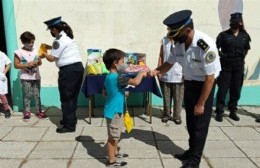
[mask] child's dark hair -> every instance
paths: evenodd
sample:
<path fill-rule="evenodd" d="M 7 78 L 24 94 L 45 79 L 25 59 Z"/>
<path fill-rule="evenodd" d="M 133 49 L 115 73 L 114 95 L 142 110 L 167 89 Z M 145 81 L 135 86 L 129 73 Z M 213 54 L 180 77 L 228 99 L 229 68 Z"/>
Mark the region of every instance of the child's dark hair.
<path fill-rule="evenodd" d="M 25 31 L 25 32 L 21 34 L 20 39 L 23 44 L 28 43 L 32 42 L 31 41 L 31 40 L 35 40 L 35 35 L 28 31 Z"/>
<path fill-rule="evenodd" d="M 59 23 L 49 27 L 50 28 L 56 28 L 59 32 L 64 31 L 67 35 L 69 37 L 72 39 L 74 38 L 73 32 L 71 28 L 66 22 L 62 21 Z"/>
<path fill-rule="evenodd" d="M 108 49 L 107 52 L 106 50 L 103 56 L 103 61 L 107 69 L 110 70 L 113 65 L 114 61 L 118 61 L 119 60 L 126 55 L 125 54 L 123 51 L 113 48 L 110 48 L 112 49 Z"/>

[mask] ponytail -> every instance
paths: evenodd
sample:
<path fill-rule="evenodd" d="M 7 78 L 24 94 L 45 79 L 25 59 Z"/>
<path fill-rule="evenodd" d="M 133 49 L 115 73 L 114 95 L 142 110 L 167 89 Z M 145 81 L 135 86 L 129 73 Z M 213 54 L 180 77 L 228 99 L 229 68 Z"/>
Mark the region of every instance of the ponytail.
<path fill-rule="evenodd" d="M 51 28 L 56 28 L 59 32 L 64 31 L 68 37 L 70 37 L 72 40 L 74 37 L 73 32 L 71 28 L 66 22 L 62 21 L 60 23 L 50 27 Z"/>

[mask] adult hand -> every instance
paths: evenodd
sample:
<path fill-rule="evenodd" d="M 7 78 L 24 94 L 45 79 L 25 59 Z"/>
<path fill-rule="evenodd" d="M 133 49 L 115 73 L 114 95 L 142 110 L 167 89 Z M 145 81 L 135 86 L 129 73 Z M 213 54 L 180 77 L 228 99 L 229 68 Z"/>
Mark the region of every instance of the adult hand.
<path fill-rule="evenodd" d="M 148 76 L 153 76 L 151 77 L 158 75 L 160 73 L 156 70 L 151 70 L 153 71 L 149 71 Z"/>
<path fill-rule="evenodd" d="M 204 114 L 204 105 L 197 105 L 199 104 L 195 105 L 194 110 L 194 114 L 195 116 L 199 116 Z"/>

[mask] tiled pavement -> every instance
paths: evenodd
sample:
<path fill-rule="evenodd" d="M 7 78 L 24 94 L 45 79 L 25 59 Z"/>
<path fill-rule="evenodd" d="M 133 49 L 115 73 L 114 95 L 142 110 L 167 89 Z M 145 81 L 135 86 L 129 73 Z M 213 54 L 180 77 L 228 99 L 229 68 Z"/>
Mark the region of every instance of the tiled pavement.
<path fill-rule="evenodd" d="M 0 168 L 51 168 L 100 168 L 105 167 L 106 156 L 105 152 L 106 134 L 106 125 L 102 115 L 102 108 L 95 109 L 95 115 L 92 119 L 92 125 L 88 124 L 87 108 L 78 108 L 78 123 L 76 133 L 58 134 L 54 131 L 59 125 L 61 114 L 60 109 L 52 107 L 46 109 L 49 119 L 44 120 L 40 120 L 33 116 L 29 122 L 23 122 L 21 112 L 14 112 L 10 119 L 5 119 L 3 115 L 0 118 Z M 122 152 L 129 154 L 129 157 L 124 160 L 128 162 L 127 168 L 178 168 L 183 164 L 172 155 L 183 152 L 188 146 L 188 136 L 185 122 L 177 126 L 173 122 L 163 123 L 160 120 L 161 112 L 160 108 L 153 107 L 153 120 L 152 124 L 148 124 L 148 118 L 144 113 L 144 108 L 128 108 L 134 117 L 135 127 L 133 131 L 129 134 L 124 134 L 120 143 Z M 254 115 L 260 114 L 260 107 L 246 107 L 242 106 L 239 111 L 241 120 L 238 122 L 233 121 L 225 116 L 223 123 L 218 123 L 212 118 L 206 145 L 200 167 L 205 168 L 253 168 L 260 167 L 260 124 L 255 122 Z M 81 136 L 82 142 L 75 141 L 76 136 Z M 185 113 L 183 110 L 182 114 L 183 122 L 185 119 Z"/>

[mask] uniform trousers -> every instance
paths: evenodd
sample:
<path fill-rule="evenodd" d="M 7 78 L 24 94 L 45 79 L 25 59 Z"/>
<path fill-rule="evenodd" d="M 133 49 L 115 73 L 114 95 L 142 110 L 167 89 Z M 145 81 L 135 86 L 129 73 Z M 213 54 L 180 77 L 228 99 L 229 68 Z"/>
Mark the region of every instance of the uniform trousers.
<path fill-rule="evenodd" d="M 77 122 L 76 109 L 77 111 L 77 101 L 83 78 L 84 69 L 82 64 L 83 63 L 80 62 L 76 63 L 60 67 L 58 82 L 58 85 L 60 94 L 61 108 L 63 116 L 63 123 L 64 127 L 69 128 L 67 129 L 75 130 Z"/>
<path fill-rule="evenodd" d="M 211 117 L 212 113 L 213 100 L 215 87 L 215 83 L 214 85 L 204 107 L 204 111 L 203 115 L 199 116 L 195 116 L 194 113 L 194 108 L 198 101 L 202 91 L 202 89 L 204 82 L 198 81 L 191 81 L 185 80 L 184 85 L 184 101 L 186 113 L 186 118 L 187 128 L 189 136 L 189 150 L 188 150 L 191 155 L 192 162 L 199 164 L 201 159 L 207 136 Z"/>
<path fill-rule="evenodd" d="M 184 84 L 182 83 L 172 83 L 161 81 L 160 80 L 160 84 L 163 96 L 163 102 L 164 112 L 164 116 L 171 116 L 172 99 L 174 102 L 174 109 L 173 118 L 179 119 L 181 118 L 180 114 L 182 109 L 183 98 L 184 94 Z"/>
<path fill-rule="evenodd" d="M 234 66 L 230 65 L 226 68 L 227 67 L 223 66 L 219 76 L 217 79 L 218 89 L 217 96 L 216 109 L 216 113 L 220 114 L 224 113 L 225 101 L 228 92 L 229 90 L 229 94 L 228 109 L 232 112 L 236 112 L 237 110 L 238 100 L 240 99 L 241 91 L 243 85 L 244 71 L 244 66 L 243 64 L 241 65 L 236 65 Z"/>

